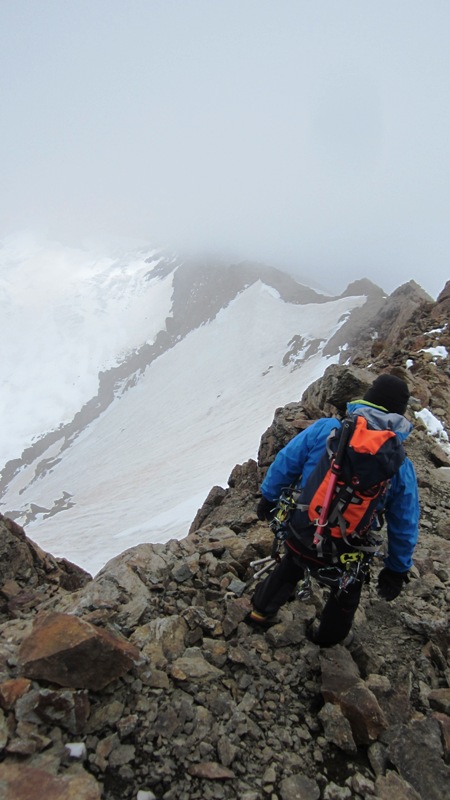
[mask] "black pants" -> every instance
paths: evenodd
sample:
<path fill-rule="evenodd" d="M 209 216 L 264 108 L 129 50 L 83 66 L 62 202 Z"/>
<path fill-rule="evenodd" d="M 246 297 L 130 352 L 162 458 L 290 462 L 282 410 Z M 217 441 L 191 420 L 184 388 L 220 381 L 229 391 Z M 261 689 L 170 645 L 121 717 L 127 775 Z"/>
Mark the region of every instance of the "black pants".
<path fill-rule="evenodd" d="M 257 585 L 252 600 L 255 610 L 268 615 L 274 615 L 279 609 L 294 593 L 297 583 L 303 578 L 305 567 L 309 568 L 313 577 L 317 569 L 327 565 L 321 564 L 308 553 L 296 554 L 286 546 L 286 553 L 282 560 L 264 580 Z M 317 637 L 317 642 L 326 645 L 336 644 L 344 639 L 350 631 L 356 611 L 359 605 L 362 586 L 362 582 L 358 580 L 348 586 L 346 590 L 337 595 L 337 589 L 331 588 L 331 593 L 324 607 Z"/>

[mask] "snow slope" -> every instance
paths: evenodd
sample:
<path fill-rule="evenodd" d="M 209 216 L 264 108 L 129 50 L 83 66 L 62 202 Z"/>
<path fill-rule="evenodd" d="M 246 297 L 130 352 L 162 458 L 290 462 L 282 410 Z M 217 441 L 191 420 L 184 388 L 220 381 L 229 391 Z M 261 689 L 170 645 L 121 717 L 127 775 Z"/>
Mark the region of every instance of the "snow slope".
<path fill-rule="evenodd" d="M 294 305 L 282 301 L 276 291 L 259 282 L 242 292 L 210 322 L 196 329 L 149 365 L 137 384 L 120 396 L 84 430 L 59 461 L 61 443 L 54 444 L 45 455 L 54 459 L 54 469 L 36 475 L 36 463 L 21 470 L 2 499 L 1 513 L 20 512 L 18 522 L 27 526 L 27 533 L 47 551 L 70 559 L 94 573 L 111 557 L 140 542 L 160 542 L 185 536 L 195 513 L 214 484 L 224 485 L 234 465 L 256 456 L 261 435 L 270 424 L 276 407 L 299 399 L 304 389 L 338 358 L 325 358 L 321 351 L 352 310 L 365 303 L 365 297 L 348 297 L 316 305 Z M 291 339 L 301 333 L 305 345 L 295 364 L 282 362 Z M 167 311 L 168 286 L 160 281 L 161 305 Z M 136 266 L 136 275 L 141 275 L 141 265 Z M 84 317 L 95 321 L 95 313 Z"/>
<path fill-rule="evenodd" d="M 0 362 L 1 366 L 0 415 L 2 434 L 0 441 L 0 465 L 18 456 L 34 438 L 68 420 L 98 391 L 98 372 L 117 364 L 128 351 L 154 339 L 170 312 L 173 276 L 149 278 L 149 274 L 163 259 L 156 251 L 128 252 L 109 256 L 46 242 L 41 243 L 33 237 L 21 235 L 8 238 L 0 244 Z"/>

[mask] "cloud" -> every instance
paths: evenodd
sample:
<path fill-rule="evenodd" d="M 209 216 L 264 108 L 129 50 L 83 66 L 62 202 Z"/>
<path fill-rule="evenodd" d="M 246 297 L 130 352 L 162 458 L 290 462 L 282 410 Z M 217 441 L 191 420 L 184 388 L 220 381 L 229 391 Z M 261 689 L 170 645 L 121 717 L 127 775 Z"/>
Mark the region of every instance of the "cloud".
<path fill-rule="evenodd" d="M 449 217 L 450 61 L 447 40 L 450 7 L 439 4 L 425 10 L 420 2 L 378 3 L 374 9 L 352 0 L 336 5 L 287 0 L 280 6 L 264 0 L 218 4 L 203 0 L 123 4 L 118 0 L 81 1 L 71 6 L 27 0 L 0 7 L 0 21 L 9 38 L 0 55 L 0 69 L 5 78 L 0 99 L 6 124 L 0 136 L 3 193 L 0 199 L 1 236 L 29 225 L 62 240 L 80 240 L 92 235 L 140 237 L 181 249 L 228 249 L 238 257 L 257 258 L 304 273 L 310 271 L 338 289 L 345 281 L 365 275 L 375 277 L 388 291 L 412 277 L 434 295 L 445 285 L 450 251 Z"/>

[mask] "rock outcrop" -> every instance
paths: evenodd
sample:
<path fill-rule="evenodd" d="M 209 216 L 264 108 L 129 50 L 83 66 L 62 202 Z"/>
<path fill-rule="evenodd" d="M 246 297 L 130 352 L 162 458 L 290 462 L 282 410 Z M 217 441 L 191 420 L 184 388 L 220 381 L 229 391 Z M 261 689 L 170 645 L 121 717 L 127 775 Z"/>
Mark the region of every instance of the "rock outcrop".
<path fill-rule="evenodd" d="M 397 330 L 384 318 L 383 338 L 373 339 L 370 370 L 361 352 L 347 365 L 333 366 L 294 403 L 276 410 L 273 424 L 262 437 L 258 458 L 233 468 L 227 488 L 213 487 L 184 540 L 132 548 L 108 563 L 94 580 L 74 566 L 41 552 L 13 522 L 0 519 L 0 643 L 0 795 L 8 800 L 27 800 L 32 785 L 33 798 L 173 800 L 262 800 L 359 800 L 370 796 L 380 800 L 444 800 L 450 784 L 450 671 L 448 613 L 450 601 L 450 498 L 448 490 L 450 409 L 448 316 L 450 292 L 449 284 L 436 303 L 417 299 Z M 260 480 L 280 447 L 321 415 L 343 413 L 346 401 L 363 393 L 376 372 L 395 370 L 407 379 L 413 398 L 408 412 L 416 426 L 406 445 L 417 470 L 422 508 L 420 534 L 411 581 L 392 604 L 379 599 L 373 581 L 366 587 L 356 620 L 353 644 L 322 650 L 305 638 L 306 627 L 318 616 L 325 591 L 316 585 L 308 601 L 296 598 L 281 609 L 275 625 L 262 634 L 244 624 L 253 588 L 253 562 L 269 555 L 273 534 L 255 515 Z M 422 410 L 426 409 L 443 428 L 432 436 Z"/>

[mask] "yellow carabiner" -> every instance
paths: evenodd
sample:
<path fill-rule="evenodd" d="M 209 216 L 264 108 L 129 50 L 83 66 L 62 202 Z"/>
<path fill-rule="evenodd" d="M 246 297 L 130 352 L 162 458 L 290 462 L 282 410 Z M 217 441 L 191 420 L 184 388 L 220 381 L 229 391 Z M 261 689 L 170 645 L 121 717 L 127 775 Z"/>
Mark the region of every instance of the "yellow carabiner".
<path fill-rule="evenodd" d="M 364 554 L 362 552 L 358 552 L 352 551 L 353 552 L 348 552 L 341 554 L 340 559 L 341 563 L 346 564 L 350 562 L 356 562 L 361 560 L 364 558 Z"/>

